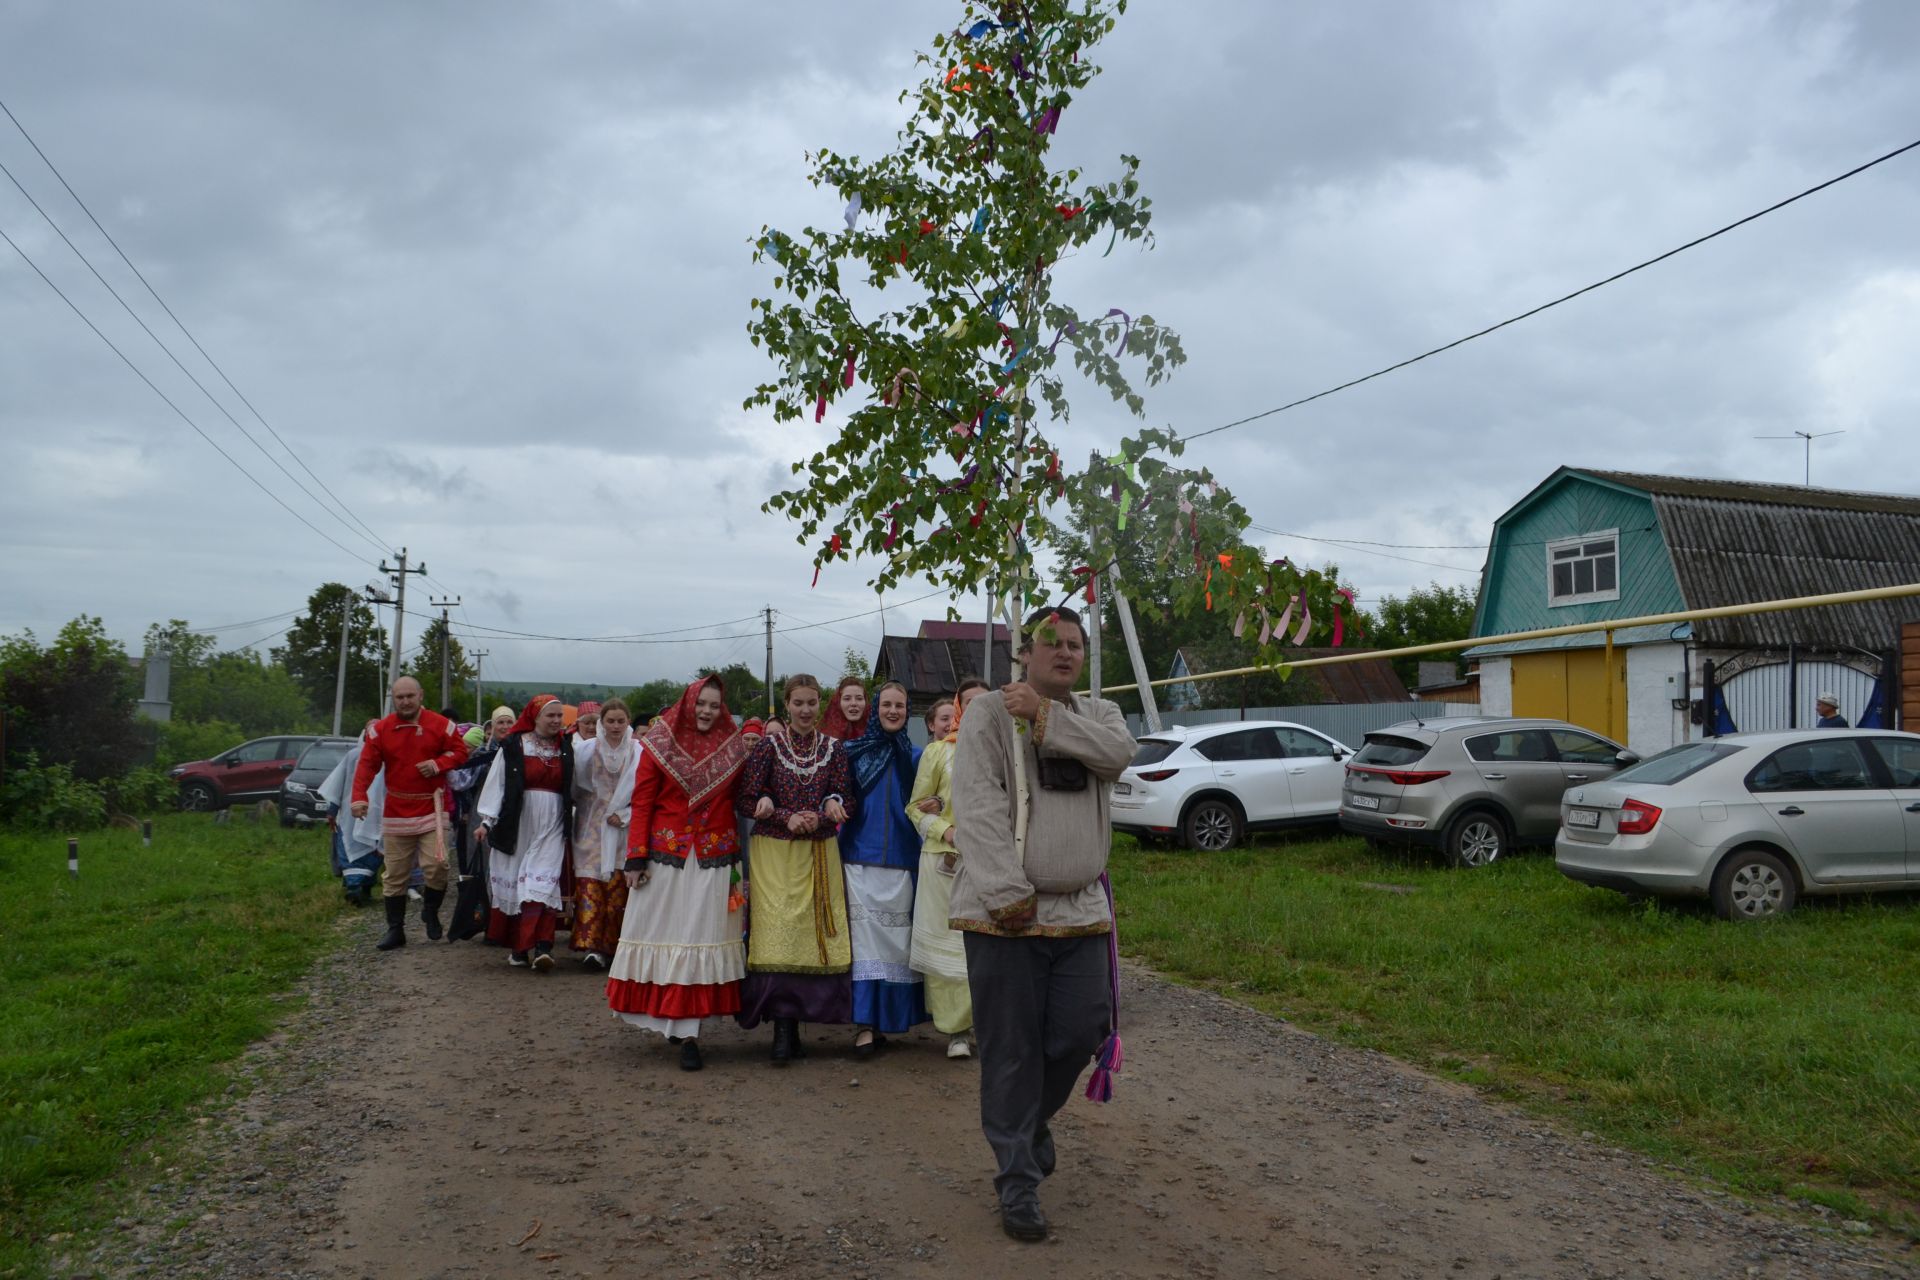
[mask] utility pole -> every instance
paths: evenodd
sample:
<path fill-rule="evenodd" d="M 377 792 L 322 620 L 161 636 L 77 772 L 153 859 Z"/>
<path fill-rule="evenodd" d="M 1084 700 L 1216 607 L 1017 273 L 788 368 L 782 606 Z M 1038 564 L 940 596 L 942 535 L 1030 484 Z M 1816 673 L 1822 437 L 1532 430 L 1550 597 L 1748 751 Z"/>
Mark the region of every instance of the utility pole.
<path fill-rule="evenodd" d="M 391 683 L 400 675 L 407 580 L 410 575 L 424 575 L 427 571 L 424 563 L 409 568 L 407 548 L 403 547 L 398 553 L 397 566 L 389 566 L 383 557 L 379 570 L 387 574 L 396 587 L 395 616 L 389 684 L 386 706 L 391 709 Z"/>
<path fill-rule="evenodd" d="M 478 650 L 473 653 L 475 661 L 475 693 L 476 721 L 485 723 L 485 702 L 483 694 L 483 660 L 490 655 L 490 651 Z"/>
<path fill-rule="evenodd" d="M 440 609 L 442 625 L 441 650 L 442 674 L 441 698 L 440 707 L 445 708 L 451 706 L 450 661 L 450 625 L 448 609 L 461 605 L 461 598 L 457 596 L 451 600 L 430 600 L 431 606 Z"/>
<path fill-rule="evenodd" d="M 377 622 L 377 605 L 393 605 L 394 599 L 385 589 L 373 584 L 368 584 L 364 589 L 365 598 L 376 607 L 375 617 Z M 383 664 L 376 662 L 376 674 L 382 687 L 376 690 L 375 705 L 384 708 L 394 673 L 389 673 L 382 670 Z"/>
<path fill-rule="evenodd" d="M 772 719 L 775 713 L 773 634 L 774 610 L 769 606 L 764 609 L 765 631 L 765 682 L 768 720 Z"/>
<path fill-rule="evenodd" d="M 336 680 L 336 694 L 332 722 L 332 735 L 338 737 L 341 733 L 344 697 L 348 657 L 352 610 L 356 602 L 355 595 L 350 591 L 343 600 L 340 646 Z"/>

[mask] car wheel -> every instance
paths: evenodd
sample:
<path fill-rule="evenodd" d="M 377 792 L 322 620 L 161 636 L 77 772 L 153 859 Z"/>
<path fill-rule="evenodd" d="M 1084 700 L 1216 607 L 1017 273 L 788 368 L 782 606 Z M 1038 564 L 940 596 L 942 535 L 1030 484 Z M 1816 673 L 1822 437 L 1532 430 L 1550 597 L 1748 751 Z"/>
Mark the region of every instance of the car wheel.
<path fill-rule="evenodd" d="M 218 804 L 218 794 L 211 785 L 203 782 L 188 782 L 181 787 L 180 806 L 182 810 L 192 812 L 206 812 L 215 809 Z"/>
<path fill-rule="evenodd" d="M 1725 860 L 1715 874 L 1711 890 L 1712 903 L 1717 914 L 1724 919 L 1760 919 L 1788 913 L 1797 901 L 1797 887 L 1790 867 L 1776 855 L 1761 849 L 1738 850 Z"/>
<path fill-rule="evenodd" d="M 1481 810 L 1461 814 L 1450 824 L 1445 834 L 1444 847 L 1450 862 L 1458 868 L 1475 868 L 1485 866 L 1497 860 L 1508 851 L 1509 839 L 1504 822 L 1495 814 Z"/>
<path fill-rule="evenodd" d="M 1238 844 L 1242 835 L 1242 822 L 1238 809 L 1231 802 L 1217 798 L 1207 798 L 1198 802 L 1189 810 L 1183 823 L 1184 841 L 1189 848 L 1209 852 L 1219 852 Z"/>

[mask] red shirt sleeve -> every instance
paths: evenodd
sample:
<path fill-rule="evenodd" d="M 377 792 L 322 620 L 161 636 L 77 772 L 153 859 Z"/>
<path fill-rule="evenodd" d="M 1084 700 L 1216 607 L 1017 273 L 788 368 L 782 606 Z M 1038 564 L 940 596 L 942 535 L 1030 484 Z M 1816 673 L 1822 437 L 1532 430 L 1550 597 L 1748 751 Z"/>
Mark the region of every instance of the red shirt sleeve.
<path fill-rule="evenodd" d="M 379 774 L 384 762 L 381 750 L 381 738 L 377 727 L 374 732 L 366 737 L 354 778 L 349 803 L 367 802 L 370 785 Z"/>

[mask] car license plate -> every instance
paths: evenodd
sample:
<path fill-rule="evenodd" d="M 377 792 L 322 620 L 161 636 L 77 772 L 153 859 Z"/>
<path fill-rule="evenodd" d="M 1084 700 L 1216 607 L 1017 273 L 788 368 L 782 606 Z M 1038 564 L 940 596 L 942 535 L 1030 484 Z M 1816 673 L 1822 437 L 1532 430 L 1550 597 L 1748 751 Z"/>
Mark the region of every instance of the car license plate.
<path fill-rule="evenodd" d="M 1380 802 L 1378 798 L 1366 795 L 1356 795 L 1350 796 L 1350 803 L 1354 808 L 1373 810 L 1378 810 Z"/>
<path fill-rule="evenodd" d="M 1125 782 L 1116 782 L 1113 787 L 1113 793 L 1119 795 L 1130 795 L 1132 790 L 1130 784 Z"/>
<path fill-rule="evenodd" d="M 1574 827 L 1597 828 L 1599 824 L 1600 814 L 1598 810 L 1574 808 L 1569 810 L 1568 824 Z"/>

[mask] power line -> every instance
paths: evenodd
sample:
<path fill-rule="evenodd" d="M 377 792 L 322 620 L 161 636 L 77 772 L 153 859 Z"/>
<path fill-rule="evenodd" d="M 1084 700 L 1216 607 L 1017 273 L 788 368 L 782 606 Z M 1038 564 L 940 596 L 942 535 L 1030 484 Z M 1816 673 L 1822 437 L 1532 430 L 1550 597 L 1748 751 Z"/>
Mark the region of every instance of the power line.
<path fill-rule="evenodd" d="M 373 563 L 339 542 L 294 509 L 250 472 L 223 448 L 170 398 L 66 295 L 4 230 L 0 228 L 0 236 L 63 302 L 181 419 L 253 484 L 296 519 L 315 533 L 358 562 L 373 567 Z"/>
<path fill-rule="evenodd" d="M 809 630 L 817 628 L 827 628 L 836 623 L 860 619 L 884 612 L 888 608 L 897 608 L 921 602 L 939 596 L 951 596 L 954 592 L 943 588 L 903 601 L 897 601 L 891 606 L 881 606 L 864 612 L 797 627 L 776 629 L 776 634 L 787 634 L 797 631 Z"/>
<path fill-rule="evenodd" d="M 1187 443 L 1308 404 L 1425 360 L 1529 318 L 1664 261 L 1920 147 L 1918 139 L 1848 171 L 1647 260 L 1488 327 L 1412 357 L 1306 397 L 1185 437 Z"/>
<path fill-rule="evenodd" d="M 1356 546 L 1347 546 L 1336 540 L 1323 538 L 1316 538 L 1301 534 L 1289 533 L 1250 523 L 1249 528 L 1274 536 L 1290 538 L 1337 547 L 1360 554 L 1385 558 L 1463 573 L 1472 573 L 1477 571 L 1465 567 L 1437 562 Z"/>
<path fill-rule="evenodd" d="M 288 626 L 249 642 L 230 648 L 224 652 L 234 653 L 255 648 L 260 645 L 284 636 L 290 632 L 292 627 Z"/>
<path fill-rule="evenodd" d="M 302 612 L 299 608 L 278 614 L 246 621 L 199 628 L 186 628 L 190 634 L 209 634 L 229 630 L 249 628 L 266 623 L 294 617 Z"/>
<path fill-rule="evenodd" d="M 0 100 L 0 112 L 4 112 L 42 161 L 113 249 L 123 262 L 133 273 L 154 300 L 200 355 L 282 448 L 333 501 L 342 511 L 346 512 L 374 543 L 384 551 L 390 544 L 373 531 L 370 526 L 341 499 L 330 488 L 287 443 L 205 349 L 150 283 L 67 180 L 58 168 L 3 100 Z M 15 185 L 20 186 L 16 178 Z"/>
<path fill-rule="evenodd" d="M 384 550 L 381 545 L 353 526 L 311 492 L 248 432 L 231 413 L 178 358 L 105 278 L 85 254 L 27 190 L 4 162 L 0 162 L 0 170 L 121 307 L 216 409 L 220 411 L 243 437 L 299 489 L 301 493 L 338 522 L 350 533 L 371 543 L 378 550 Z"/>

